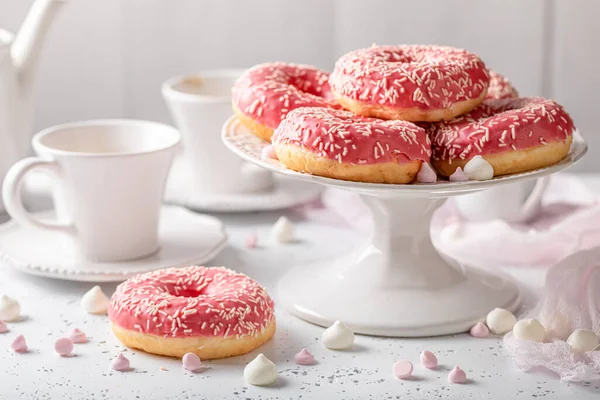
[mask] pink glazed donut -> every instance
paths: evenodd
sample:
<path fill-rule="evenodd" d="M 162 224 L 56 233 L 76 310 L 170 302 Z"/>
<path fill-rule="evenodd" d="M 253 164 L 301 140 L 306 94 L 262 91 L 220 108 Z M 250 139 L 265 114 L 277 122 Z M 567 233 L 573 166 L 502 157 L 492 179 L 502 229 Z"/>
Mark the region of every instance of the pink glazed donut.
<path fill-rule="evenodd" d="M 329 74 L 312 66 L 280 63 L 259 64 L 246 71 L 235 83 L 232 90 L 232 105 L 235 113 L 242 124 L 263 140 L 270 141 L 274 130 L 285 117 L 289 111 L 301 107 L 340 107 L 336 103 L 330 90 L 328 82 Z"/>
<path fill-rule="evenodd" d="M 272 337 L 276 328 L 273 302 L 263 287 L 245 275 L 222 267 L 211 267 L 192 266 L 180 269 L 172 268 L 139 275 L 130 279 L 118 286 L 110 301 L 108 312 L 114 334 L 124 345 L 158 355 L 181 357 L 187 353 L 195 353 L 202 359 L 215 359 L 244 354 L 254 350 Z"/>
<path fill-rule="evenodd" d="M 562 107 L 552 100 L 536 97 L 531 98 L 514 98 L 495 100 L 487 100 L 480 106 L 471 112 L 448 122 L 432 124 L 429 129 L 433 149 L 432 164 L 438 173 L 448 177 L 459 167 L 463 168 L 469 160 L 479 154 L 493 166 L 495 176 L 517 173 L 552 165 L 565 157 L 569 151 L 574 129 L 573 121 Z"/>
<path fill-rule="evenodd" d="M 299 108 L 289 113 L 276 130 L 273 136 L 273 146 L 279 160 L 287 167 L 293 170 L 336 179 L 364 182 L 401 184 L 413 182 L 423 162 L 428 162 L 431 155 L 430 141 L 424 129 L 410 122 L 394 120 L 390 121 L 358 116 L 348 111 L 322 108 Z"/>
<path fill-rule="evenodd" d="M 502 99 L 511 98 L 515 98 L 519 97 L 517 90 L 514 87 L 508 80 L 507 78 L 496 72 L 488 69 L 490 80 L 488 91 L 486 96 L 486 100 Z"/>
<path fill-rule="evenodd" d="M 402 45 L 400 46 L 375 46 L 350 52 L 343 56 L 337 61 L 329 82 L 333 93 L 340 104 L 345 108 L 359 115 L 390 119 L 396 119 L 412 121 L 431 121 L 448 120 L 472 110 L 484 100 L 489 82 L 489 76 L 483 61 L 477 56 L 465 50 L 444 46 Z"/>

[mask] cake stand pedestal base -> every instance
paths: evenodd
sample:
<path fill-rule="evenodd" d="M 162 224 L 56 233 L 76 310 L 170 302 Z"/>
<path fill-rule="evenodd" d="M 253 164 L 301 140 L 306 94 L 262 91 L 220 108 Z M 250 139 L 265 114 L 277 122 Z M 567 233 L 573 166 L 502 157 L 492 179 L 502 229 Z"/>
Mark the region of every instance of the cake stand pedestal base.
<path fill-rule="evenodd" d="M 370 208 L 374 221 L 374 233 L 367 243 L 355 251 L 336 259 L 295 267 L 282 278 L 278 285 L 278 297 L 280 304 L 301 318 L 318 325 L 327 326 L 340 319 L 357 333 L 382 336 L 412 337 L 441 335 L 463 332 L 485 317 L 490 310 L 497 307 L 513 310 L 518 306 L 519 294 L 516 284 L 506 276 L 492 274 L 476 268 L 452 265 L 452 261 L 441 257 L 432 245 L 429 230 L 432 213 L 444 202 L 443 198 L 362 195 L 363 200 Z"/>

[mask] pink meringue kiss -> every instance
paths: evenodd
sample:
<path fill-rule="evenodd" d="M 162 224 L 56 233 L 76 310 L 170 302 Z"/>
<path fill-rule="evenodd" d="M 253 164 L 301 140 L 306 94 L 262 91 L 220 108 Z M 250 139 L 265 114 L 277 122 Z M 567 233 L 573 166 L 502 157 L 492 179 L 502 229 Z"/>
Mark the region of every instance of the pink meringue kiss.
<path fill-rule="evenodd" d="M 195 372 L 203 368 L 203 366 L 201 362 L 201 359 L 196 354 L 192 353 L 187 353 L 183 356 L 182 360 L 182 364 L 183 368 L 189 371 L 194 372 Z"/>
<path fill-rule="evenodd" d="M 11 345 L 11 349 L 15 352 L 19 353 L 23 353 L 27 351 L 28 349 L 25 339 L 23 335 L 18 335 L 14 340 Z"/>
<path fill-rule="evenodd" d="M 449 180 L 452 182 L 459 182 L 468 181 L 469 179 L 467 175 L 464 172 L 461 167 L 458 167 L 453 174 L 450 175 Z"/>
<path fill-rule="evenodd" d="M 424 350 L 420 355 L 420 360 L 422 365 L 428 369 L 432 369 L 436 368 L 438 364 L 438 360 L 436 356 L 431 352 L 427 350 Z"/>
<path fill-rule="evenodd" d="M 393 368 L 393 373 L 396 378 L 401 379 L 405 379 L 410 377 L 413 371 L 413 366 L 411 362 L 405 359 L 402 359 L 394 363 Z"/>
<path fill-rule="evenodd" d="M 487 326 L 483 323 L 482 322 L 478 322 L 477 324 L 473 326 L 470 330 L 470 335 L 477 338 L 485 338 L 489 336 L 489 330 Z"/>
<path fill-rule="evenodd" d="M 307 348 L 302 348 L 302 350 L 296 354 L 294 358 L 297 365 L 311 365 L 315 363 L 315 361 L 314 357 L 310 352 L 305 349 Z"/>
<path fill-rule="evenodd" d="M 448 375 L 448 381 L 452 383 L 460 384 L 465 383 L 467 379 L 466 374 L 458 365 L 453 368 Z"/>
<path fill-rule="evenodd" d="M 54 348 L 57 354 L 58 354 L 63 357 L 65 357 L 71 354 L 74 348 L 72 340 L 68 338 L 60 338 L 55 341 Z"/>
<path fill-rule="evenodd" d="M 258 240 L 258 236 L 254 233 L 250 233 L 245 239 L 245 247 L 249 249 L 252 249 L 257 247 Z"/>
<path fill-rule="evenodd" d="M 0 334 L 7 333 L 9 330 L 6 324 L 1 320 L 0 321 Z"/>
<path fill-rule="evenodd" d="M 88 342 L 88 340 L 86 334 L 77 328 L 74 328 L 69 335 L 69 337 L 73 343 L 79 344 L 83 344 Z"/>
<path fill-rule="evenodd" d="M 112 360 L 111 367 L 112 369 L 118 371 L 128 371 L 130 368 L 130 363 L 128 359 L 121 353 L 119 353 L 119 355 Z"/>
<path fill-rule="evenodd" d="M 276 154 L 272 145 L 269 145 L 261 149 L 261 158 L 264 159 L 268 159 L 268 158 L 277 160 L 278 159 Z"/>
<path fill-rule="evenodd" d="M 419 171 L 416 178 L 417 182 L 422 183 L 436 183 L 437 181 L 437 174 L 427 162 L 423 162 Z"/>

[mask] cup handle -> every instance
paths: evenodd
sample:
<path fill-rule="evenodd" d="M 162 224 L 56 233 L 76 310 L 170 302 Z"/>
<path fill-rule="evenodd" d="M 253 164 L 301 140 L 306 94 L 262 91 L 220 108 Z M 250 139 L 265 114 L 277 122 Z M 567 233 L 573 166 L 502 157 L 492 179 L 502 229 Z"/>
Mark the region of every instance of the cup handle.
<path fill-rule="evenodd" d="M 60 166 L 54 161 L 32 157 L 23 159 L 18 162 L 11 167 L 4 179 L 2 190 L 2 196 L 6 210 L 11 217 L 21 224 L 44 230 L 58 231 L 72 234 L 76 233 L 74 225 L 70 223 L 50 222 L 42 221 L 35 218 L 25 209 L 21 196 L 21 191 L 23 180 L 28 173 L 36 169 L 43 170 L 49 172 L 57 177 L 61 176 Z"/>
<path fill-rule="evenodd" d="M 522 219 L 527 220 L 533 218 L 539 209 L 543 194 L 544 194 L 549 184 L 550 177 L 544 177 L 539 179 L 538 179 L 534 188 L 525 202 L 522 209 Z"/>

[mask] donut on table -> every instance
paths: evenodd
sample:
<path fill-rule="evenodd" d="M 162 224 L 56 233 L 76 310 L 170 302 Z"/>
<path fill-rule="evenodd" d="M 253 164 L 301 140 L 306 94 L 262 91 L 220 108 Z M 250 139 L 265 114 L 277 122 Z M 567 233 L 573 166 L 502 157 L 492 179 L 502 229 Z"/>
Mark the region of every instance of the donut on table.
<path fill-rule="evenodd" d="M 110 301 L 108 312 L 114 334 L 124 345 L 158 355 L 180 357 L 189 352 L 197 354 L 201 359 L 214 359 L 244 354 L 257 348 L 272 337 L 276 328 L 273 302 L 263 287 L 245 275 L 222 267 L 210 267 L 193 266 L 179 269 L 172 268 L 139 275 L 130 279 L 118 286 Z"/>
<path fill-rule="evenodd" d="M 400 46 L 375 46 L 350 52 L 339 59 L 329 80 L 332 92 L 339 103 L 345 108 L 359 115 L 390 119 L 396 119 L 412 121 L 431 121 L 448 120 L 472 110 L 483 101 L 486 96 L 489 80 L 488 72 L 482 60 L 477 56 L 465 50 L 444 46 L 402 45 Z"/>
<path fill-rule="evenodd" d="M 496 72 L 491 70 L 488 70 L 490 81 L 487 94 L 486 96 L 486 100 L 495 99 L 515 98 L 519 97 L 517 90 L 514 87 L 508 80 L 507 78 Z"/>
<path fill-rule="evenodd" d="M 270 141 L 274 130 L 290 111 L 296 108 L 309 106 L 320 107 L 339 107 L 335 101 L 328 85 L 329 74 L 312 66 L 280 63 L 260 64 L 249 69 L 237 80 L 232 89 L 232 103 L 233 109 L 241 123 L 263 140 Z"/>
<path fill-rule="evenodd" d="M 312 108 L 300 108 L 290 112 L 277 128 L 273 136 L 273 147 L 279 160 L 287 167 L 293 170 L 336 179 L 364 182 L 401 184 L 413 182 L 423 162 L 428 162 L 431 155 L 430 141 L 424 129 L 410 122 L 395 120 L 389 121 L 358 116 L 348 111 L 314 107 Z"/>
<path fill-rule="evenodd" d="M 433 153 L 431 162 L 437 172 L 444 176 L 449 176 L 459 167 L 464 168 L 467 162 L 475 156 L 480 155 L 493 166 L 495 176 L 517 173 L 552 165 L 565 157 L 570 149 L 574 127 L 573 122 L 562 106 L 551 100 L 536 97 L 487 100 L 480 106 L 471 112 L 451 121 L 431 124 L 428 130 L 432 143 Z"/>

